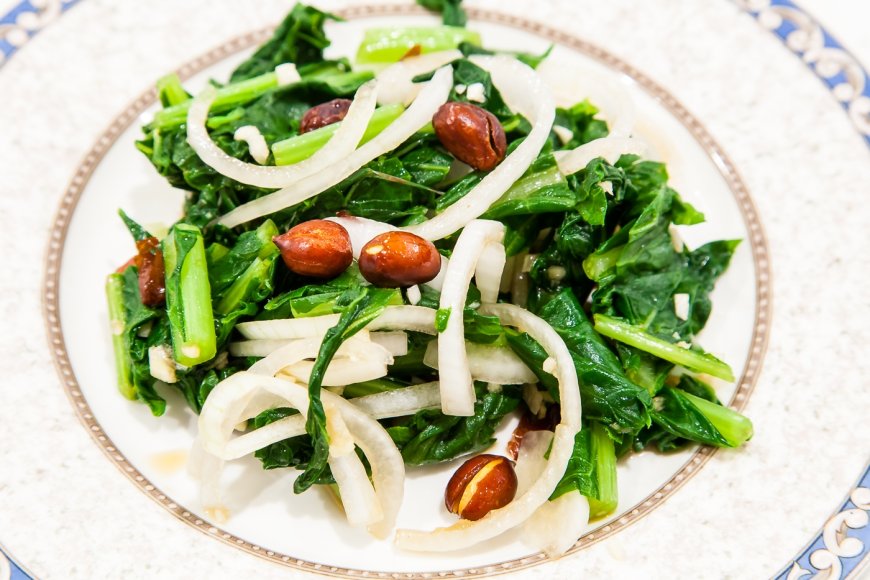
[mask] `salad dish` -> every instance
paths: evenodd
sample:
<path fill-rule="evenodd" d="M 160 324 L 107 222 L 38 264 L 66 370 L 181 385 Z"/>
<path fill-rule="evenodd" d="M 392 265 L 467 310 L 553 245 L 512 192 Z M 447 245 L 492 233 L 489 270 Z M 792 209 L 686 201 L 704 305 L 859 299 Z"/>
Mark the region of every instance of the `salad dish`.
<path fill-rule="evenodd" d="M 580 80 L 551 59 L 553 46 L 540 51 L 510 51 L 487 46 L 458 3 L 425 1 L 424 7 L 441 12 L 443 25 L 367 27 L 354 50 L 335 55 L 329 30 L 339 17 L 298 3 L 264 43 L 228 73 L 196 89 L 171 72 L 156 83 L 159 108 L 142 116 L 135 147 L 153 174 L 184 194 L 173 221 L 153 223 L 146 192 L 119 206 L 115 228 L 129 232 L 129 259 L 105 273 L 106 340 L 111 341 L 118 392 L 160 422 L 190 416 L 194 428 L 185 477 L 197 485 L 198 511 L 217 527 L 243 515 L 246 505 L 226 498 L 234 464 L 256 461 L 290 498 L 310 498 L 305 517 L 332 519 L 338 541 L 386 543 L 407 554 L 487 552 L 499 539 L 519 537 L 528 550 L 556 558 L 572 548 L 593 523 L 619 514 L 624 463 L 634 457 L 665 462 L 688 448 L 742 447 L 754 434 L 751 420 L 726 404 L 743 362 L 705 350 L 717 283 L 746 244 L 743 228 L 714 238 L 704 235 L 707 208 L 680 195 L 668 173 L 668 136 L 647 130 L 629 90 L 588 70 Z M 406 525 L 408 504 L 439 512 L 439 525 Z M 408 493 L 417 478 L 435 481 L 440 494 L 421 496 Z"/>

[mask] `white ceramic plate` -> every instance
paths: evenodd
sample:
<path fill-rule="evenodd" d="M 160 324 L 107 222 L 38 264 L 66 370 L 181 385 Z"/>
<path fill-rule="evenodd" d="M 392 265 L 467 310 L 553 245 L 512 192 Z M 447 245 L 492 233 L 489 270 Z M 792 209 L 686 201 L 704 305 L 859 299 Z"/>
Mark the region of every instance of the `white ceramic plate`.
<path fill-rule="evenodd" d="M 522 567 L 544 559 L 523 543 L 520 529 L 478 546 L 452 554 L 407 553 L 349 527 L 327 494 L 316 491 L 297 496 L 290 491 L 295 470 L 264 471 L 253 457 L 233 463 L 227 473 L 229 521 L 215 521 L 199 503 L 197 483 L 183 467 L 196 431 L 195 418 L 178 394 L 168 389 L 169 411 L 161 418 L 153 418 L 145 406 L 127 401 L 108 388 L 115 381 L 107 313 L 102 290 L 105 276 L 132 253 L 128 234 L 115 215 L 120 206 L 143 223 L 171 223 L 178 219 L 184 193 L 170 188 L 132 144 L 139 133 L 139 124 L 151 117 L 153 96 L 149 93 L 124 112 L 87 158 L 65 201 L 69 209 L 61 215 L 62 247 L 49 257 L 59 267 L 56 276 L 59 323 L 49 329 L 66 344 L 58 357 L 80 412 L 100 445 L 134 483 L 183 520 L 224 541 L 279 562 L 305 568 L 322 566 L 337 574 L 442 572 L 472 575 Z M 715 239 L 745 239 L 713 295 L 714 311 L 700 339 L 704 347 L 729 362 L 741 378 L 736 385 L 717 383 L 718 396 L 739 409 L 744 406 L 758 372 L 765 345 L 769 314 L 767 252 L 754 207 L 733 166 L 702 126 L 663 89 L 618 59 L 592 46 L 548 28 L 494 12 L 473 11 L 471 26 L 481 32 L 485 47 L 540 52 L 553 42 L 558 43 L 547 65 L 575 77 L 577 86 L 572 102 L 595 95 L 597 77 L 621 86 L 635 100 L 639 120 L 636 132 L 656 149 L 656 157 L 668 163 L 673 186 L 708 217 L 705 224 L 680 230 L 690 248 Z M 615 532 L 651 511 L 706 462 L 713 450 L 692 448 L 669 455 L 644 451 L 619 464 L 619 507 L 611 517 L 591 524 L 575 550 Z M 441 500 L 446 482 L 459 460 L 440 466 L 410 470 L 398 527 L 431 529 L 453 522 Z M 438 21 L 406 5 L 391 9 L 362 7 L 343 13 L 351 20 L 327 27 L 333 56 L 353 56 L 367 26 L 433 25 Z M 184 76 L 194 72 L 187 85 L 195 94 L 210 76 L 222 80 L 249 51 L 250 44 L 265 34 L 254 34 L 229 43 L 183 69 Z M 492 450 L 501 454 L 516 420 L 505 423 Z"/>

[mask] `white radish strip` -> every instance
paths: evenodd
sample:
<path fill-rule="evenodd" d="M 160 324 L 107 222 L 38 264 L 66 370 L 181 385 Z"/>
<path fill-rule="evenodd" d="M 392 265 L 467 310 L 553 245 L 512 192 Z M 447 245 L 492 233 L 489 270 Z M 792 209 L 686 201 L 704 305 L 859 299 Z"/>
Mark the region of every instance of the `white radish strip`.
<path fill-rule="evenodd" d="M 554 500 L 545 502 L 532 516 L 525 524 L 523 538 L 535 548 L 542 551 L 549 557 L 554 558 L 560 556 L 575 544 L 587 526 L 589 518 L 589 504 L 587 499 L 577 491 L 573 490 L 562 495 Z"/>
<path fill-rule="evenodd" d="M 384 330 L 405 330 L 434 335 L 436 331 L 434 326 L 436 313 L 434 309 L 418 306 L 388 306 L 381 315 L 368 325 L 367 329 L 371 331 Z"/>
<path fill-rule="evenodd" d="M 515 467 L 518 483 L 516 495 L 521 496 L 530 488 L 543 472 L 547 462 L 546 453 L 549 448 L 553 438 L 553 432 L 542 430 L 526 432 L 522 439 Z"/>
<path fill-rule="evenodd" d="M 460 416 L 472 416 L 474 412 L 475 394 L 464 339 L 464 308 L 467 294 L 472 276 L 485 247 L 490 243 L 500 243 L 504 236 L 504 224 L 490 220 L 474 220 L 467 224 L 456 242 L 449 266 L 446 273 L 438 309 L 450 311 L 446 327 L 440 334 L 438 340 L 438 359 L 452 362 L 448 365 L 444 365 L 440 370 L 442 412 L 447 415 Z"/>
<path fill-rule="evenodd" d="M 375 109 L 377 96 L 377 83 L 372 80 L 359 88 L 347 114 L 332 137 L 322 148 L 309 158 L 289 166 L 265 166 L 246 163 L 225 153 L 209 136 L 206 126 L 208 111 L 216 95 L 214 87 L 208 87 L 194 99 L 189 109 L 187 119 L 187 141 L 204 163 L 219 173 L 241 183 L 266 188 L 277 188 L 286 187 L 309 176 L 322 172 L 353 152 L 363 135 Z"/>
<path fill-rule="evenodd" d="M 381 234 L 400 229 L 395 226 L 383 222 L 355 216 L 338 216 L 325 219 L 337 223 L 346 229 L 351 240 L 352 250 L 354 258 L 358 259 L 363 246 L 375 237 Z M 443 277 L 449 262 L 448 258 L 441 256 L 441 269 L 434 279 L 424 284 L 440 291 L 443 283 Z"/>
<path fill-rule="evenodd" d="M 279 372 L 307 359 L 315 359 L 318 355 L 322 339 L 319 337 L 292 341 L 271 353 L 266 357 L 256 362 L 249 370 L 261 374 L 273 376 Z M 392 363 L 393 359 L 392 355 L 382 347 L 363 339 L 354 340 L 356 336 L 341 344 L 334 357 L 349 359 L 353 362 L 370 361 L 384 366 Z M 349 383 L 340 383 L 332 386 L 338 386 Z M 307 372 L 310 376 L 310 366 Z M 300 366 L 300 373 L 304 371 Z"/>
<path fill-rule="evenodd" d="M 473 380 L 502 385 L 536 383 L 539 379 L 510 348 L 485 345 L 465 341 L 465 346 L 469 370 Z M 427 346 L 424 356 L 423 363 L 433 369 L 439 369 L 439 373 L 443 378 L 444 370 L 439 367 L 438 342 L 432 341 Z M 451 360 L 448 367 L 455 363 Z"/>
<path fill-rule="evenodd" d="M 218 457 L 226 455 L 228 442 L 233 431 L 231 426 L 228 430 L 225 425 L 238 423 L 240 419 L 251 418 L 239 414 L 239 409 L 248 409 L 247 413 L 259 414 L 247 404 L 259 396 L 263 401 L 270 397 L 283 401 L 282 405 L 297 408 L 303 418 L 308 412 L 308 396 L 306 388 L 301 385 L 288 381 L 246 371 L 232 375 L 217 385 L 208 398 L 199 419 L 200 437 L 206 450 Z M 346 424 L 354 441 L 362 450 L 371 465 L 376 496 L 384 517 L 378 524 L 369 527 L 369 531 L 383 538 L 393 527 L 403 496 L 404 466 L 400 453 L 382 426 L 339 396 L 323 390 L 322 395 L 324 403 L 335 407 Z M 341 493 L 359 494 L 354 497 L 364 497 L 365 491 L 343 489 Z M 354 478 L 352 484 L 361 487 L 370 483 Z"/>
<path fill-rule="evenodd" d="M 510 188 L 526 171 L 547 141 L 555 115 L 555 107 L 549 91 L 533 69 L 513 58 L 502 56 L 472 56 L 470 60 L 490 72 L 494 83 L 512 109 L 526 117 L 532 125 L 532 130 L 519 146 L 466 195 L 432 219 L 403 229 L 430 240 L 441 239 L 461 229 L 470 221 L 480 216 Z"/>
<path fill-rule="evenodd" d="M 256 126 L 251 125 L 247 125 L 238 128 L 235 132 L 233 137 L 235 141 L 244 141 L 248 146 L 249 152 L 256 162 L 263 166 L 267 162 L 270 154 L 270 150 L 261 132 Z"/>
<path fill-rule="evenodd" d="M 406 295 L 408 302 L 412 305 L 416 305 L 420 302 L 422 298 L 422 294 L 420 289 L 418 285 L 414 285 L 406 288 Z M 442 271 L 445 266 L 443 255 L 442 257 Z"/>
<path fill-rule="evenodd" d="M 376 76 L 382 88 L 378 97 L 379 104 L 399 104 L 406 105 L 412 101 L 421 89 L 422 83 L 414 83 L 413 79 L 418 76 L 430 72 L 463 57 L 462 53 L 457 49 L 449 50 L 424 54 L 404 59 L 386 68 Z"/>
<path fill-rule="evenodd" d="M 503 273 L 506 262 L 506 251 L 502 242 L 494 242 L 486 245 L 476 265 L 474 278 L 481 295 L 481 303 L 497 303 Z"/>
<path fill-rule="evenodd" d="M 219 219 L 218 223 L 230 228 L 300 203 L 350 177 L 356 170 L 380 156 L 395 149 L 431 120 L 432 116 L 447 99 L 452 85 L 452 68 L 448 66 L 438 70 L 433 77 L 425 86 L 414 101 L 403 113 L 378 135 L 348 155 L 330 159 L 329 169 L 316 172 L 290 186 L 257 199 L 236 208 Z"/>
<path fill-rule="evenodd" d="M 265 357 L 280 348 L 288 344 L 289 340 L 285 339 L 260 339 L 258 340 L 250 340 L 230 343 L 229 348 L 230 355 L 236 357 Z"/>
<path fill-rule="evenodd" d="M 641 140 L 629 137 L 604 137 L 590 142 L 568 151 L 557 151 L 553 153 L 560 171 L 567 176 L 582 170 L 595 158 L 602 157 L 610 163 L 615 163 L 624 154 L 632 154 L 644 157 L 648 155 L 648 146 Z"/>
<path fill-rule="evenodd" d="M 439 383 L 435 382 L 419 384 L 356 398 L 350 400 L 351 404 L 375 419 L 380 419 L 410 415 L 425 409 L 437 408 L 440 404 Z"/>
<path fill-rule="evenodd" d="M 327 387 L 339 387 L 355 383 L 378 379 L 388 375 L 388 363 L 379 360 L 349 359 L 336 357 L 330 362 L 323 377 L 322 386 Z M 308 384 L 315 362 L 306 360 L 289 365 L 280 370 L 278 376 L 287 376 L 304 383 Z M 394 360 L 390 357 L 390 361 Z"/>
<path fill-rule="evenodd" d="M 341 499 L 348 522 L 353 527 L 366 527 L 383 519 L 383 513 L 364 467 L 356 453 L 354 441 L 342 417 L 333 403 L 327 402 L 323 406 L 326 417 L 326 427 L 330 442 L 329 453 L 329 463 L 333 477 L 342 492 Z"/>
<path fill-rule="evenodd" d="M 438 408 L 440 404 L 439 387 L 438 382 L 431 382 L 351 399 L 350 403 L 374 419 L 381 419 L 411 415 L 421 410 Z M 305 416 L 299 414 L 289 416 L 234 438 L 227 443 L 221 456 L 224 460 L 231 460 L 245 456 L 276 442 L 305 434 Z"/>
<path fill-rule="evenodd" d="M 314 317 L 257 321 L 242 323 L 236 327 L 244 337 L 256 340 L 280 340 L 287 341 L 293 339 L 322 338 L 329 329 L 338 323 L 339 315 L 332 314 Z M 431 334 L 435 334 L 434 324 L 436 311 L 430 308 L 415 306 L 388 306 L 381 315 L 367 326 L 368 331 L 387 330 L 406 330 Z M 357 334 L 353 338 L 342 345 L 352 342 L 361 335 Z"/>
<path fill-rule="evenodd" d="M 494 537 L 527 521 L 537 509 L 548 500 L 564 473 L 573 450 L 575 436 L 581 427 L 581 409 L 578 379 L 570 352 L 564 342 L 550 325 L 530 312 L 511 304 L 490 304 L 481 306 L 482 313 L 498 316 L 503 324 L 516 327 L 526 332 L 539 343 L 554 361 L 553 370 L 558 381 L 561 406 L 561 422 L 556 428 L 547 464 L 540 476 L 528 490 L 505 507 L 491 511 L 481 519 L 474 522 L 461 521 L 449 527 L 432 531 L 402 530 L 397 531 L 396 543 L 399 548 L 418 551 L 450 551 L 463 549 Z"/>
<path fill-rule="evenodd" d="M 239 324 L 235 327 L 246 339 L 294 339 L 324 336 L 327 331 L 338 323 L 340 317 L 339 313 L 320 316 L 300 318 L 245 322 Z"/>
<path fill-rule="evenodd" d="M 387 350 L 392 356 L 405 356 L 408 352 L 408 336 L 406 332 L 402 331 L 386 331 L 382 332 L 373 332 L 368 335 L 372 342 L 381 346 Z"/>

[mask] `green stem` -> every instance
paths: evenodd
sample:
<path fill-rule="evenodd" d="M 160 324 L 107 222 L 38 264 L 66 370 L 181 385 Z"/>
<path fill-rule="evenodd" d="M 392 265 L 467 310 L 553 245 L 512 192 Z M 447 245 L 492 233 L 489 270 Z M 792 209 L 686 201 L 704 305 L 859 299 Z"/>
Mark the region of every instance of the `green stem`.
<path fill-rule="evenodd" d="M 156 88 L 160 100 L 163 106 L 167 107 L 180 104 L 190 99 L 190 95 L 185 91 L 177 74 L 171 73 L 159 79 L 156 84 Z"/>
<path fill-rule="evenodd" d="M 166 273 L 166 298 L 175 360 L 184 366 L 193 366 L 212 359 L 216 351 L 216 336 L 207 264 L 203 238 L 199 229 L 192 225 L 180 223 L 173 227 L 163 245 Z"/>
<path fill-rule="evenodd" d="M 589 497 L 590 520 L 605 517 L 616 509 L 618 501 L 617 470 L 617 463 L 614 444 L 613 440 L 599 423 L 592 423 L 589 427 L 591 431 L 591 456 L 596 463 L 596 468 L 594 472 L 597 477 L 598 487 L 598 497 Z"/>
<path fill-rule="evenodd" d="M 224 112 L 261 96 L 271 90 L 278 87 L 278 81 L 276 73 L 270 72 L 239 82 L 230 84 L 220 88 L 216 92 L 215 99 L 210 109 L 210 113 Z M 181 103 L 170 106 L 155 113 L 151 128 L 158 130 L 165 130 L 177 127 L 185 123 L 192 98 Z M 306 77 L 301 82 L 313 80 L 322 80 L 331 85 L 339 86 L 353 82 L 364 76 L 370 76 L 370 73 L 359 73 L 355 72 L 339 73 L 329 72 Z"/>
<path fill-rule="evenodd" d="M 309 158 L 328 142 L 338 129 L 341 123 L 335 123 L 318 129 L 277 142 L 272 145 L 272 151 L 276 165 L 290 165 Z M 405 109 L 400 105 L 395 104 L 377 108 L 371 118 L 367 128 L 360 143 L 365 143 L 380 133 L 396 119 Z"/>
<path fill-rule="evenodd" d="M 583 270 L 589 279 L 597 282 L 601 280 L 607 272 L 614 268 L 623 250 L 624 246 L 619 246 L 601 253 L 595 252 L 584 259 L 582 263 Z"/>
<path fill-rule="evenodd" d="M 707 353 L 700 353 L 677 345 L 649 334 L 641 328 L 604 315 L 594 314 L 594 329 L 603 335 L 688 369 L 695 372 L 704 373 L 730 382 L 734 381 L 733 373 L 729 365 Z"/>
<path fill-rule="evenodd" d="M 753 434 L 753 426 L 751 421 L 743 415 L 728 408 L 683 391 L 680 394 L 691 402 L 712 424 L 732 447 L 738 447 L 750 439 Z"/>
<path fill-rule="evenodd" d="M 124 397 L 130 400 L 136 400 L 136 389 L 132 379 L 132 361 L 129 355 L 129 350 L 125 340 L 126 320 L 126 313 L 124 305 L 123 291 L 124 283 L 122 275 L 116 273 L 108 276 L 105 287 L 108 305 L 108 310 L 117 377 L 118 389 Z"/>
<path fill-rule="evenodd" d="M 358 50 L 356 58 L 357 62 L 362 64 L 389 63 L 398 61 L 412 48 L 419 45 L 423 53 L 442 51 L 458 47 L 461 43 L 466 42 L 477 45 L 481 44 L 480 34 L 465 28 L 449 26 L 440 27 L 372 28 L 366 30 L 363 41 Z"/>

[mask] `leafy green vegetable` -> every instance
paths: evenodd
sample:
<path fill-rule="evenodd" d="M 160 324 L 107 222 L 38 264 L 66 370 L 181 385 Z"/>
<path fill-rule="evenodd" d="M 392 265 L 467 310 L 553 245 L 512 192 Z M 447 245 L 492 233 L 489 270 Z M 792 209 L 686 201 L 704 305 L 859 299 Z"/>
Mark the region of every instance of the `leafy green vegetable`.
<path fill-rule="evenodd" d="M 315 8 L 297 3 L 275 31 L 271 39 L 265 43 L 250 57 L 235 69 L 230 78 L 230 82 L 245 80 L 273 70 L 278 65 L 284 63 L 294 63 L 299 66 L 311 63 L 320 63 L 323 59 L 323 50 L 331 44 L 324 32 L 324 24 L 329 20 L 339 20 L 336 16 L 319 10 Z"/>
<path fill-rule="evenodd" d="M 601 518 L 613 512 L 618 502 L 616 463 L 617 458 L 613 441 L 604 427 L 596 423 L 584 426 L 575 438 L 575 446 L 564 475 L 550 498 L 555 499 L 568 492 L 576 490 L 589 499 L 590 520 Z"/>
<path fill-rule="evenodd" d="M 644 329 L 607 316 L 594 314 L 595 330 L 603 335 L 631 346 L 658 357 L 696 372 L 706 373 L 726 381 L 734 381 L 732 369 L 725 363 L 708 353 L 695 349 L 686 348 L 649 334 Z"/>
<path fill-rule="evenodd" d="M 166 271 L 166 301 L 172 336 L 174 359 L 185 366 L 192 366 L 212 359 L 216 352 L 216 338 L 210 286 L 202 234 L 197 227 L 186 224 L 176 224 L 162 244 Z"/>
<path fill-rule="evenodd" d="M 653 421 L 665 431 L 674 436 L 701 443 L 722 447 L 739 447 L 753 436 L 752 423 L 746 417 L 719 404 L 689 393 L 679 388 L 665 387 L 656 397 L 654 401 Z"/>
<path fill-rule="evenodd" d="M 429 10 L 442 13 L 443 23 L 450 26 L 465 26 L 467 21 L 467 17 L 461 5 L 462 0 L 417 0 L 417 3 Z"/>
<path fill-rule="evenodd" d="M 479 451 L 491 445 L 495 429 L 501 422 L 505 415 L 516 409 L 520 401 L 520 388 L 515 386 L 505 386 L 500 392 L 489 392 L 484 384 L 478 383 L 474 386 L 477 394 L 473 417 L 447 416 L 436 410 L 428 410 L 420 411 L 412 417 L 399 418 L 387 430 L 400 449 L 405 462 L 411 465 L 422 465 L 450 460 L 458 456 Z"/>
<path fill-rule="evenodd" d="M 415 47 L 419 46 L 422 53 L 435 52 L 456 48 L 463 43 L 480 44 L 481 40 L 479 34 L 459 26 L 442 26 L 438 27 L 404 27 L 372 28 L 366 29 L 364 36 L 356 55 L 356 62 L 360 64 L 392 63 L 399 60 Z"/>
<path fill-rule="evenodd" d="M 326 416 L 320 396 L 321 386 L 326 369 L 342 343 L 364 327 L 382 312 L 393 295 L 393 291 L 365 286 L 361 286 L 347 291 L 338 301 L 344 308 L 338 323 L 327 331 L 312 369 L 308 384 L 309 408 L 306 423 L 306 431 L 311 437 L 313 452 L 309 462 L 294 484 L 294 493 L 301 493 L 320 480 L 326 470 L 329 451 L 329 438 L 326 428 Z"/>

